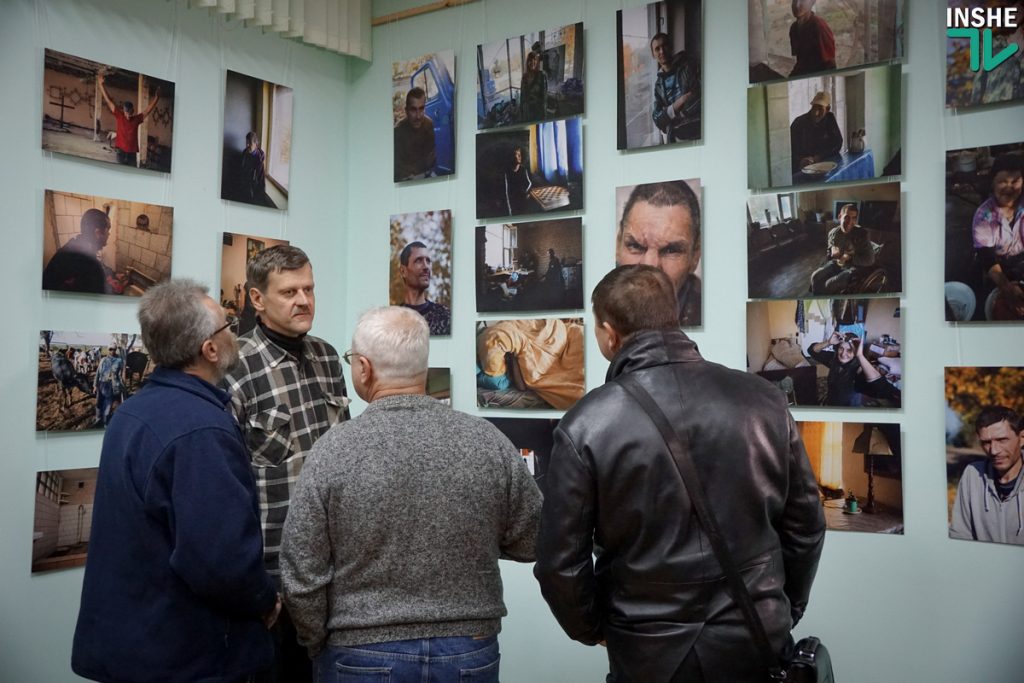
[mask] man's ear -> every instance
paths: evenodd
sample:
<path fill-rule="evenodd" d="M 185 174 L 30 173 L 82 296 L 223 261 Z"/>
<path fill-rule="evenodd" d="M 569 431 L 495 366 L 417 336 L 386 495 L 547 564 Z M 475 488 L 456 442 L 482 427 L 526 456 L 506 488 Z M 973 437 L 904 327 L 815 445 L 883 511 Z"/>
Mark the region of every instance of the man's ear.
<path fill-rule="evenodd" d="M 607 335 L 609 349 L 613 355 L 618 352 L 622 345 L 622 336 L 616 328 L 607 321 L 603 321 L 601 325 Z"/>
<path fill-rule="evenodd" d="M 261 312 L 265 310 L 265 307 L 263 299 L 263 293 L 256 287 L 250 287 L 249 294 L 252 305 L 257 312 Z"/>
<path fill-rule="evenodd" d="M 360 382 L 363 388 L 368 390 L 374 380 L 375 374 L 373 366 L 369 359 L 362 355 L 358 355 L 353 359 L 356 361 L 353 365 L 353 373 L 359 373 Z"/>
<path fill-rule="evenodd" d="M 203 343 L 200 348 L 200 354 L 202 358 L 211 363 L 216 364 L 219 354 L 216 346 L 212 339 L 208 337 Z"/>

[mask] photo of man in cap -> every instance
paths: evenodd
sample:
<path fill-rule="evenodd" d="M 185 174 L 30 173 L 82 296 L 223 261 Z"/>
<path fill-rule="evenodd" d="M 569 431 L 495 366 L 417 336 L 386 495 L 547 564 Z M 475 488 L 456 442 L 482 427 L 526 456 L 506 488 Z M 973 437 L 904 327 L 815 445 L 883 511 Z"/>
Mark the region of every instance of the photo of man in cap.
<path fill-rule="evenodd" d="M 843 144 L 843 137 L 835 117 L 831 110 L 831 96 L 828 92 L 818 91 L 812 99 L 810 110 L 794 119 L 790 126 L 792 170 L 795 172 L 811 164 L 822 161 L 839 154 Z"/>

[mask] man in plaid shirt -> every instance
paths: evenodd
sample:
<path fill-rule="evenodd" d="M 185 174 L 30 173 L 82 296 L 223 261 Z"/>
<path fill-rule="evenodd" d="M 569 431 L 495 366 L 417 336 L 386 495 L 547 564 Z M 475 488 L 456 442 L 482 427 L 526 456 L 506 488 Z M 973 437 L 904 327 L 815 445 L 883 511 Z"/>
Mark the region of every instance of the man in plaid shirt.
<path fill-rule="evenodd" d="M 277 579 L 279 575 L 279 554 L 282 530 L 289 505 L 304 459 L 316 440 L 335 424 L 348 419 L 346 388 L 337 351 L 329 343 L 307 334 L 313 323 L 315 308 L 314 283 L 311 265 L 304 251 L 292 246 L 280 245 L 261 251 L 246 266 L 252 304 L 258 315 L 258 325 L 240 338 L 240 361 L 224 379 L 232 398 L 232 409 L 245 436 L 256 477 L 267 571 Z M 256 679 L 267 683 L 311 680 L 311 665 L 305 650 L 297 644 L 291 619 L 283 611 L 274 632 L 276 653 L 274 669 Z"/>

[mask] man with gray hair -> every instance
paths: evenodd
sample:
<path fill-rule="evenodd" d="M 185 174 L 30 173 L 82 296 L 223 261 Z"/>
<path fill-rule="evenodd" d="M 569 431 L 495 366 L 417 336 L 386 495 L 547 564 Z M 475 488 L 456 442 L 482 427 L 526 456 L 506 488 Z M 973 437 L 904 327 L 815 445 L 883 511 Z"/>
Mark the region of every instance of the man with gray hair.
<path fill-rule="evenodd" d="M 332 428 L 314 447 L 303 470 L 286 522 L 281 558 L 282 582 L 286 600 L 301 641 L 315 658 L 315 682 L 335 681 L 336 672 L 389 672 L 393 681 L 424 680 L 428 669 L 432 680 L 459 680 L 461 672 L 473 671 L 475 681 L 498 681 L 498 632 L 505 613 L 498 558 L 532 561 L 542 496 L 516 449 L 498 429 L 485 420 L 455 410 L 424 394 L 428 366 L 429 328 L 421 316 L 404 307 L 382 307 L 362 314 L 345 358 L 351 364 L 354 389 L 369 405 L 360 417 Z"/>
<path fill-rule="evenodd" d="M 99 469 L 88 555 L 72 655 L 72 668 L 79 676 L 102 681 L 238 681 L 269 664 L 274 653 L 268 631 L 282 606 L 273 582 L 265 570 L 254 481 L 244 441 L 227 408 L 231 396 L 215 386 L 238 357 L 238 348 L 221 308 L 208 296 L 206 288 L 190 280 L 173 280 L 151 287 L 142 298 L 138 314 L 144 346 L 157 366 L 144 387 L 117 410 L 105 432 Z"/>
<path fill-rule="evenodd" d="M 278 557 L 283 525 L 306 454 L 330 427 L 348 418 L 346 388 L 337 351 L 327 342 L 308 334 L 313 324 L 315 305 L 313 271 L 307 255 L 296 246 L 278 245 L 259 252 L 246 264 L 250 299 L 259 319 L 256 327 L 240 337 L 240 362 L 224 380 L 232 396 L 232 408 L 249 446 L 256 479 L 264 539 L 266 568 L 276 578 L 279 573 Z M 310 680 L 311 672 L 309 659 L 298 643 L 286 610 L 273 633 L 276 653 L 274 667 L 257 678 L 258 683 L 287 683 Z"/>

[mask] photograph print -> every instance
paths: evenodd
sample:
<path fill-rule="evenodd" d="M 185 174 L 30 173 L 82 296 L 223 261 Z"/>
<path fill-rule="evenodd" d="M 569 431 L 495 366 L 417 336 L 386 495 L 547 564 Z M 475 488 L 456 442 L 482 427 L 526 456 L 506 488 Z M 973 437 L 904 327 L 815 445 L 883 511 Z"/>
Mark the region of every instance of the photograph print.
<path fill-rule="evenodd" d="M 427 395 L 447 405 L 451 405 L 451 372 L 450 368 L 429 367 L 427 372 L 426 389 Z"/>
<path fill-rule="evenodd" d="M 762 86 L 748 88 L 748 187 L 755 190 L 773 187 L 802 186 L 901 175 L 901 95 L 902 81 L 901 66 L 897 64 L 860 70 L 832 73 Z"/>
<path fill-rule="evenodd" d="M 945 173 L 946 197 L 945 299 L 946 303 L 946 320 L 961 322 L 1024 321 L 1024 174 L 1024 143 L 1017 143 L 946 151 Z"/>
<path fill-rule="evenodd" d="M 46 190 L 44 194 L 42 290 L 132 296 L 141 296 L 149 287 L 170 277 L 171 269 L 173 213 L 172 207 L 82 194 Z"/>
<path fill-rule="evenodd" d="M 75 332 L 42 330 L 39 337 L 36 431 L 75 431 L 106 427 L 118 407 L 141 387 L 154 368 L 138 334 Z"/>
<path fill-rule="evenodd" d="M 84 566 L 88 553 L 98 472 L 98 467 L 44 471 L 36 473 L 35 513 L 34 517 L 31 572 L 35 573 Z"/>
<path fill-rule="evenodd" d="M 260 252 L 267 248 L 290 243 L 286 240 L 282 240 L 228 232 L 223 232 L 222 237 L 220 291 L 220 301 L 232 330 L 237 337 L 256 327 L 257 321 L 255 309 L 252 304 L 246 274 L 248 263 Z"/>
<path fill-rule="evenodd" d="M 582 22 L 534 32 L 479 46 L 476 51 L 477 83 L 477 130 L 577 116 L 584 112 L 584 32 Z"/>
<path fill-rule="evenodd" d="M 406 181 L 453 174 L 455 170 L 455 55 L 452 49 L 392 63 L 392 98 L 394 150 L 394 182 Z"/>
<path fill-rule="evenodd" d="M 665 0 L 617 11 L 617 149 L 635 149 L 702 139 L 702 69 L 703 63 L 702 0 Z"/>
<path fill-rule="evenodd" d="M 486 419 L 498 428 L 512 443 L 519 452 L 542 492 L 545 492 L 545 477 L 553 446 L 553 433 L 558 423 L 558 419 L 528 418 L 499 418 L 487 417 Z"/>
<path fill-rule="evenodd" d="M 581 118 L 563 120 L 535 124 L 525 128 L 476 135 L 476 196 L 477 218 L 516 216 L 583 209 L 583 151 Z"/>
<path fill-rule="evenodd" d="M 615 249 L 615 265 L 643 264 L 656 266 L 664 271 L 676 288 L 681 328 L 700 327 L 702 323 L 701 211 L 701 180 L 696 178 L 643 184 L 616 188 L 616 213 L 617 225 Z"/>
<path fill-rule="evenodd" d="M 825 513 L 826 528 L 833 531 L 851 531 L 902 535 L 904 530 L 900 425 L 887 423 L 823 422 L 800 421 L 797 426 L 817 481 Z"/>
<path fill-rule="evenodd" d="M 167 173 L 171 172 L 175 87 L 173 82 L 53 50 L 45 49 L 43 91 L 42 149 L 72 156 Z"/>
<path fill-rule="evenodd" d="M 900 187 L 898 182 L 832 188 L 826 185 L 814 190 L 756 195 L 747 199 L 748 269 L 748 297 L 756 299 L 791 299 L 799 297 L 889 293 L 902 292 Z"/>
<path fill-rule="evenodd" d="M 903 53 L 904 0 L 879 0 L 851 2 L 840 0 L 748 0 L 750 82 L 755 83 L 792 78 L 900 59 Z"/>
<path fill-rule="evenodd" d="M 976 10 L 985 10 L 997 8 L 1016 8 L 1016 27 L 995 27 L 981 31 L 991 31 L 989 53 L 994 60 L 1004 59 L 991 68 L 984 68 L 980 54 L 984 49 L 984 40 L 978 40 L 976 46 L 972 48 L 972 38 L 946 38 L 946 77 L 945 100 L 947 108 L 964 108 L 1008 102 L 1018 102 L 1024 98 L 1024 2 L 1010 0 L 997 2 L 990 0 L 947 0 L 947 9 L 953 12 L 955 18 Z"/>
<path fill-rule="evenodd" d="M 903 379 L 899 298 L 891 297 L 870 299 L 810 299 L 749 302 L 747 306 L 747 369 L 770 381 L 786 394 L 790 405 L 865 408 L 901 408 Z"/>
<path fill-rule="evenodd" d="M 1020 526 L 1024 479 L 1021 474 L 1024 443 L 1024 367 L 947 367 L 945 371 L 947 500 L 949 515 L 949 538 L 1024 546 L 1024 529 Z"/>
<path fill-rule="evenodd" d="M 292 143 L 293 92 L 292 88 L 228 70 L 226 74 L 221 192 L 222 199 L 281 210 L 287 210 L 290 185 L 290 168 Z"/>
<path fill-rule="evenodd" d="M 389 290 L 389 304 L 411 308 L 421 314 L 428 323 L 431 336 L 449 336 L 451 331 L 452 285 L 452 217 L 450 209 L 392 215 L 390 219 L 390 240 L 391 248 Z"/>
<path fill-rule="evenodd" d="M 476 290 L 477 312 L 542 311 L 584 308 L 582 245 L 582 218 L 517 223 L 497 223 L 476 227 Z"/>
<path fill-rule="evenodd" d="M 546 409 L 567 410 L 584 395 L 584 331 L 582 318 L 550 319 L 485 320 L 477 322 L 477 405 L 481 407 L 518 409 Z"/>

